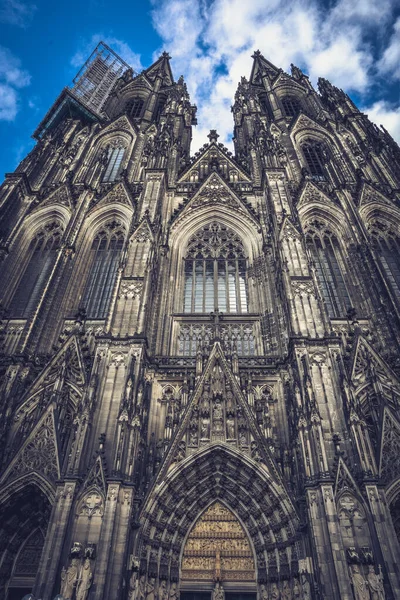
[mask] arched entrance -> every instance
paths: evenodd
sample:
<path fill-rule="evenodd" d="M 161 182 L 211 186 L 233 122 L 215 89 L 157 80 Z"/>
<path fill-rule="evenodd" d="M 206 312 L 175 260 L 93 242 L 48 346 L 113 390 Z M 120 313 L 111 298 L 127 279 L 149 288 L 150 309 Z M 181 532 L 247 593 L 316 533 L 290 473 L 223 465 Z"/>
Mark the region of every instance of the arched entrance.
<path fill-rule="evenodd" d="M 233 512 L 218 500 L 209 506 L 195 523 L 186 540 L 181 563 L 181 600 L 198 600 L 199 594 L 203 600 L 210 597 L 211 590 L 225 596 L 226 600 L 239 600 L 239 596 L 245 600 L 256 600 L 256 576 L 254 558 L 248 537 L 242 525 Z"/>
<path fill-rule="evenodd" d="M 31 591 L 38 569 L 51 509 L 50 501 L 44 493 L 34 484 L 30 483 L 20 489 L 6 499 L 0 507 L 0 597 L 9 600 L 18 600 Z"/>

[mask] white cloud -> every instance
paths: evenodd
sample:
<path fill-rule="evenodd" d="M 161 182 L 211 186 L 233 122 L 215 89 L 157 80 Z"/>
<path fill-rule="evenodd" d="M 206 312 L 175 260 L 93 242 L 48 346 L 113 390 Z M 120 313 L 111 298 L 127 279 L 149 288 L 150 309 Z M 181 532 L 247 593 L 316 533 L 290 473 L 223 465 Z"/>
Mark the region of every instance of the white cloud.
<path fill-rule="evenodd" d="M 100 34 L 95 34 L 88 40 L 83 40 L 78 51 L 75 53 L 70 62 L 73 67 L 80 69 L 91 54 L 99 42 L 102 41 L 110 47 L 126 62 L 137 72 L 143 69 L 140 59 L 140 55 L 134 52 L 133 51 L 126 42 L 111 36 L 107 36 Z"/>
<path fill-rule="evenodd" d="M 250 76 L 252 64 L 251 54 L 258 48 L 274 65 L 288 71 L 291 62 L 305 69 L 314 85 L 318 77 L 326 77 L 334 84 L 346 90 L 366 94 L 371 84 L 375 66 L 372 48 L 366 41 L 366 34 L 372 32 L 383 40 L 397 0 L 363 0 L 359 2 L 339 0 L 328 8 L 317 0 L 214 0 L 153 0 L 153 24 L 163 41 L 163 46 L 153 57 L 158 57 L 162 49 L 172 54 L 174 74 L 184 74 L 192 100 L 198 105 L 199 128 L 194 132 L 193 151 L 206 141 L 205 134 L 212 128 L 217 128 L 224 143 L 229 143 L 234 124 L 229 109 L 241 76 Z M 386 55 L 386 62 L 398 66 L 399 60 L 394 55 L 400 44 L 394 45 L 394 50 Z"/>
<path fill-rule="evenodd" d="M 18 26 L 24 28 L 29 26 L 37 9 L 37 5 L 24 3 L 19 0 L 2 0 L 0 3 L 0 22 Z"/>
<path fill-rule="evenodd" d="M 378 68 L 382 69 L 382 72 L 391 75 L 395 79 L 400 80 L 400 16 L 394 26 L 394 30 L 388 46 L 385 50 L 381 59 L 378 64 Z"/>
<path fill-rule="evenodd" d="M 17 114 L 19 106 L 19 94 L 18 90 L 30 85 L 31 77 L 27 71 L 21 68 L 21 61 L 6 48 L 0 46 L 0 120 L 13 121 Z"/>

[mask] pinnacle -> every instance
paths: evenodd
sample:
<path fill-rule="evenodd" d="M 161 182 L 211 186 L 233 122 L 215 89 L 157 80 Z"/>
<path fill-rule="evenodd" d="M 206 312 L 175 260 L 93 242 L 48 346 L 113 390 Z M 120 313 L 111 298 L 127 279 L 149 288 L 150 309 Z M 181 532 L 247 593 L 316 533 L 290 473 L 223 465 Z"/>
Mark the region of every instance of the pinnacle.
<path fill-rule="evenodd" d="M 207 136 L 210 141 L 210 143 L 215 142 L 215 144 L 220 136 L 215 129 L 212 129 L 208 135 L 209 136 Z"/>

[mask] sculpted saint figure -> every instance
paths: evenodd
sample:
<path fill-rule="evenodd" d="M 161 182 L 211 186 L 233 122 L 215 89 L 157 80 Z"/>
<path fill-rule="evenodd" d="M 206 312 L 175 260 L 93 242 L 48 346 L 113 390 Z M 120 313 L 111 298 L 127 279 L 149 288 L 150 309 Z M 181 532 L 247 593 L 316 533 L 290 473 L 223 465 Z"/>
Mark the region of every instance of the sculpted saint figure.
<path fill-rule="evenodd" d="M 308 600 L 311 599 L 311 593 L 310 584 L 307 577 L 306 573 L 302 573 L 301 576 L 301 585 L 303 593 L 303 596 L 304 600 Z"/>
<path fill-rule="evenodd" d="M 373 565 L 369 565 L 369 571 L 367 575 L 367 581 L 369 590 L 370 598 L 372 600 L 385 600 L 385 595 L 383 583 L 383 578 L 381 574 L 377 575 L 375 572 L 375 569 Z"/>
<path fill-rule="evenodd" d="M 65 600 L 69 600 L 72 598 L 78 575 L 78 559 L 72 559 L 71 564 L 67 570 L 63 569 L 61 573 L 61 594 Z"/>
<path fill-rule="evenodd" d="M 281 597 L 281 595 L 278 587 L 276 583 L 275 582 L 271 584 L 270 595 L 271 600 L 279 600 Z"/>
<path fill-rule="evenodd" d="M 171 586 L 169 594 L 169 600 L 178 600 L 179 596 L 179 592 L 176 581 L 171 584 Z"/>
<path fill-rule="evenodd" d="M 351 567 L 351 575 L 353 584 L 354 594 L 356 600 L 370 600 L 369 592 L 367 587 L 367 583 L 362 574 L 358 565 L 354 563 Z"/>
<path fill-rule="evenodd" d="M 160 583 L 158 591 L 158 600 L 167 600 L 168 596 L 167 586 L 167 582 L 164 580 L 163 579 Z"/>
<path fill-rule="evenodd" d="M 151 578 L 150 578 L 147 584 L 146 591 L 146 600 L 154 600 L 155 596 L 155 578 L 153 577 Z"/>
<path fill-rule="evenodd" d="M 215 587 L 213 593 L 212 600 L 224 600 L 225 594 L 224 595 L 224 590 L 222 586 L 219 582 L 216 582 Z"/>
<path fill-rule="evenodd" d="M 283 587 L 281 596 L 282 600 L 292 600 L 292 594 L 289 582 L 285 580 L 283 583 Z"/>
<path fill-rule="evenodd" d="M 265 584 L 262 584 L 260 588 L 260 600 L 268 600 L 268 592 Z"/>
<path fill-rule="evenodd" d="M 91 570 L 90 559 L 86 558 L 83 565 L 79 582 L 78 582 L 76 594 L 76 600 L 86 600 L 92 581 L 93 576 Z"/>

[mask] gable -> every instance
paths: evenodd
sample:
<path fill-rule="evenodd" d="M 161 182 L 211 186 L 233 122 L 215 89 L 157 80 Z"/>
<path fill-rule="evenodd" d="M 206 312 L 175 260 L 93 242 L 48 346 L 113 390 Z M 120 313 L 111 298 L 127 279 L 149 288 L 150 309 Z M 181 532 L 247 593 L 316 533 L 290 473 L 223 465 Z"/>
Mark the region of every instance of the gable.
<path fill-rule="evenodd" d="M 107 192 L 104 195 L 95 205 L 97 208 L 101 206 L 112 204 L 120 204 L 125 205 L 132 209 L 136 206 L 124 182 L 117 183 Z"/>
<path fill-rule="evenodd" d="M 178 180 L 178 183 L 197 183 L 203 181 L 214 171 L 218 174 L 220 171 L 226 179 L 233 182 L 245 182 L 251 184 L 251 178 L 245 172 L 241 166 L 239 166 L 230 154 L 227 149 L 222 149 L 215 143 L 210 143 L 205 149 L 195 156 L 194 162 L 183 172 Z"/>
<path fill-rule="evenodd" d="M 249 204 L 245 204 L 217 173 L 212 173 L 193 196 L 172 215 L 172 221 L 183 215 L 202 208 L 208 205 L 217 206 L 217 205 L 231 209 L 246 217 L 250 217 L 254 224 L 258 227 L 258 217 L 253 207 Z"/>

